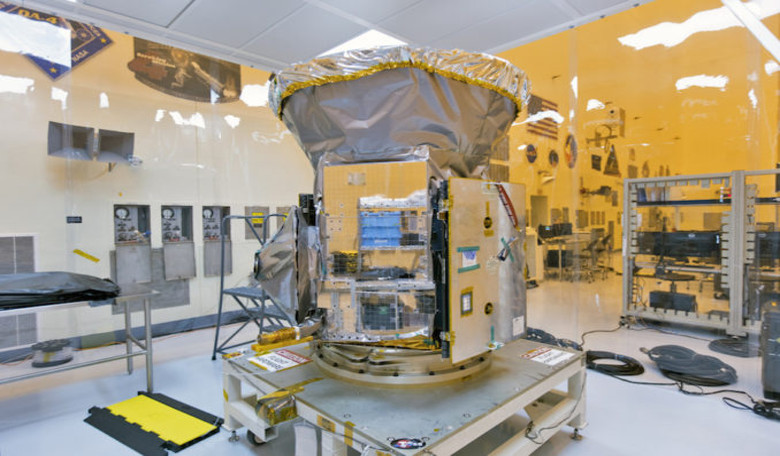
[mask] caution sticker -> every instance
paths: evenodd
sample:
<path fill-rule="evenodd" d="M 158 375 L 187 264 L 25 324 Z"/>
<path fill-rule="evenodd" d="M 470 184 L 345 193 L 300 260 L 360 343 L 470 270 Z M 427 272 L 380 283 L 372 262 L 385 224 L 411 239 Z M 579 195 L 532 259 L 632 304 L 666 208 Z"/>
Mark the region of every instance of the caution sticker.
<path fill-rule="evenodd" d="M 550 366 L 554 366 L 569 359 L 574 356 L 573 354 L 565 351 L 549 348 L 538 348 L 527 352 L 519 357 L 528 359 L 545 364 Z"/>
<path fill-rule="evenodd" d="M 278 350 L 278 351 L 251 358 L 248 361 L 260 368 L 272 372 L 279 371 L 295 367 L 310 362 L 310 359 L 288 350 Z"/>

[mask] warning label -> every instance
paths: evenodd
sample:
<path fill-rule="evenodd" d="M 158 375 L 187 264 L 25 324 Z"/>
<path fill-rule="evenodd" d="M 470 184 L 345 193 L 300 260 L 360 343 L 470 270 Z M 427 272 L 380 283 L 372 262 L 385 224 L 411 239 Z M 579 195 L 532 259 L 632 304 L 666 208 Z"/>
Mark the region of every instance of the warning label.
<path fill-rule="evenodd" d="M 522 358 L 528 359 L 545 364 L 550 366 L 554 366 L 569 359 L 574 356 L 572 353 L 550 348 L 537 348 L 526 353 L 520 356 Z"/>
<path fill-rule="evenodd" d="M 523 333 L 525 329 L 525 316 L 521 316 L 513 318 L 512 323 L 512 332 L 513 336 L 517 336 Z"/>
<path fill-rule="evenodd" d="M 278 350 L 278 351 L 251 358 L 248 361 L 262 369 L 272 372 L 288 369 L 311 361 L 311 360 L 288 350 Z"/>

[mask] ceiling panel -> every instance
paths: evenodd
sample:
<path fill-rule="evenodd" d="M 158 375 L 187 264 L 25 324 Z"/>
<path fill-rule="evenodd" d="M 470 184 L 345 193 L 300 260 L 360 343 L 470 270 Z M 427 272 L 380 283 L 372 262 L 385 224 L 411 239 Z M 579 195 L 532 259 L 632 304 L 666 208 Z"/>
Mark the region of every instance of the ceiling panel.
<path fill-rule="evenodd" d="M 481 52 L 500 52 L 575 26 L 646 3 L 653 0 L 317 0 L 77 0 L 15 0 L 25 6 L 193 51 L 271 71 L 277 70 L 293 62 L 309 59 L 350 39 L 372 27 L 418 46 L 456 47 Z"/>
<path fill-rule="evenodd" d="M 240 47 L 304 5 L 303 0 L 287 0 L 283 1 L 269 0 L 232 0 L 228 3 L 209 0 L 197 0 L 169 27 L 175 31 L 192 35 L 207 40 L 234 47 Z"/>
<path fill-rule="evenodd" d="M 438 39 L 453 32 L 464 28 L 491 17 L 499 15 L 524 3 L 517 0 L 485 0 L 481 1 L 465 0 L 427 0 L 419 3 L 381 22 L 380 25 L 384 28 L 395 32 L 414 41 L 414 44 L 423 45 L 429 45 Z"/>
<path fill-rule="evenodd" d="M 367 30 L 366 28 L 334 14 L 308 4 L 279 22 L 273 27 L 242 48 L 243 51 L 260 54 L 275 60 L 289 63 L 309 59 L 350 39 Z"/>
<path fill-rule="evenodd" d="M 60 13 L 71 12 L 77 8 L 78 4 L 76 3 L 65 0 L 38 0 L 35 5 L 26 5 L 31 2 L 17 1 L 11 3 L 19 4 L 34 9 L 42 10 L 53 13 Z M 53 11 L 49 10 L 53 9 Z"/>
<path fill-rule="evenodd" d="M 556 26 L 570 20 L 568 15 L 546 0 L 532 0 L 525 2 L 518 8 L 486 21 L 480 22 L 458 31 L 432 43 L 434 47 L 457 48 L 473 51 L 483 51 L 500 47 L 504 44 L 516 40 L 519 36 L 533 35 Z"/>
<path fill-rule="evenodd" d="M 614 7 L 623 3 L 631 3 L 625 0 L 587 0 L 583 1 L 573 0 L 567 0 L 568 3 L 582 15 L 587 15 L 595 13 L 608 8 Z"/>
<path fill-rule="evenodd" d="M 193 0 L 166 0 L 162 1 L 158 0 L 83 0 L 83 4 L 95 7 L 143 21 L 162 26 L 166 26 Z"/>
<path fill-rule="evenodd" d="M 328 4 L 350 14 L 363 19 L 369 22 L 376 23 L 392 15 L 397 13 L 410 6 L 422 0 L 387 0 L 377 1 L 355 0 L 321 0 L 322 3 Z"/>

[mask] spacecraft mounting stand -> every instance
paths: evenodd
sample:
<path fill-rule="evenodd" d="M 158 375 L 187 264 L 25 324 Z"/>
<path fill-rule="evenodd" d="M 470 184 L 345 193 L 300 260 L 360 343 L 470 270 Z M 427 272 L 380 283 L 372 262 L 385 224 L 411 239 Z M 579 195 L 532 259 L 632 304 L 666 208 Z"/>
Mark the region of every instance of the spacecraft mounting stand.
<path fill-rule="evenodd" d="M 321 430 L 320 449 L 322 456 L 346 456 L 348 446 L 365 455 L 448 455 L 457 452 L 499 425 L 506 427 L 509 419 L 524 410 L 532 423 L 526 417 L 520 429 L 488 454 L 493 456 L 530 454 L 566 425 L 574 427 L 574 437 L 579 437 L 578 431 L 585 426 L 585 353 L 520 339 L 492 353 L 492 365 L 487 371 L 469 378 L 434 386 L 389 388 L 365 385 L 327 377 L 311 360 L 312 352 L 307 343 L 283 348 L 302 358 L 303 362 L 291 368 L 270 372 L 250 361 L 256 355 L 251 350 L 223 361 L 225 429 L 234 432 L 246 426 L 257 444 L 277 437 L 279 425 L 271 426 L 254 411 L 258 397 L 285 390 L 294 392 L 296 416 Z M 416 449 L 396 449 L 390 443 L 398 439 L 417 440 L 425 443 L 424 447 Z M 565 382 L 567 392 L 554 389 Z"/>

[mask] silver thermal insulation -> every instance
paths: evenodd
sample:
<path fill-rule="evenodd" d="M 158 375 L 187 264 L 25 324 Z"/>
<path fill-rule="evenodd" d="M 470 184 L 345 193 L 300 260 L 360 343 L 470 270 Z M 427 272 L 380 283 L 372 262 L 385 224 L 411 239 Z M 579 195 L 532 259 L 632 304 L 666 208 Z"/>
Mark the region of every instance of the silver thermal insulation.
<path fill-rule="evenodd" d="M 401 160 L 410 159 L 409 154 L 424 147 L 431 151 L 428 158 L 447 176 L 479 177 L 493 151 L 500 146 L 512 122 L 528 98 L 528 82 L 523 72 L 505 60 L 484 54 L 459 51 L 397 46 L 354 51 L 323 57 L 286 69 L 274 75 L 269 90 L 269 103 L 294 135 L 315 169 L 325 154 L 329 155 L 328 161 L 359 162 Z"/>
<path fill-rule="evenodd" d="M 318 239 L 315 231 L 307 226 L 299 207 L 292 207 L 282 226 L 267 244 L 263 246 L 259 254 L 260 268 L 256 278 L 273 302 L 293 320 L 302 321 L 313 304 L 315 290 L 312 286 L 312 281 L 316 274 L 318 265 L 317 252 Z"/>

